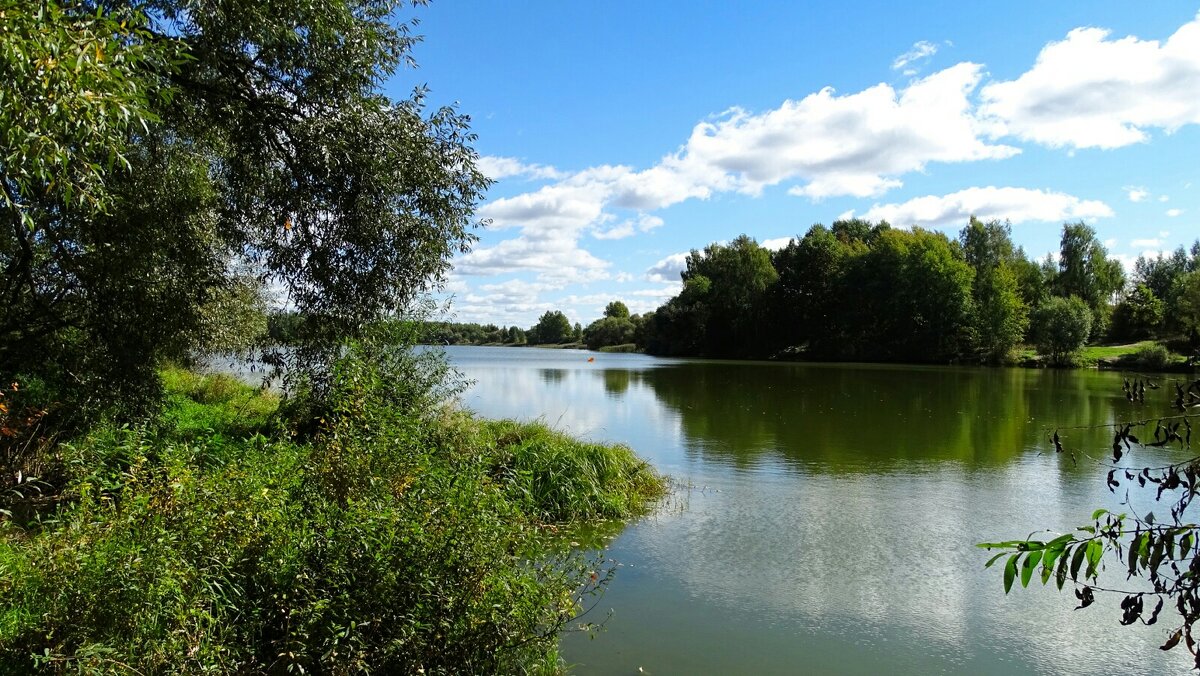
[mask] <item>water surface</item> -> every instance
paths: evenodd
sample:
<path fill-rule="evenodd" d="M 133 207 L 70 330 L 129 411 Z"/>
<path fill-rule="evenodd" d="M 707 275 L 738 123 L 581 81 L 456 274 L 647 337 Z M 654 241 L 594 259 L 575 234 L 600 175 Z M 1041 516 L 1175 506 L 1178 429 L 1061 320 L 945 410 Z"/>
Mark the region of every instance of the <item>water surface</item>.
<path fill-rule="evenodd" d="M 1184 649 L 1165 654 L 1158 650 L 1171 625 L 1120 627 L 1117 600 L 1102 598 L 1095 607 L 1074 613 L 1074 595 L 1038 585 L 1004 596 L 998 570 L 982 570 L 987 554 L 973 545 L 984 540 L 1022 537 L 1039 527 L 1065 531 L 1087 522 L 1093 508 L 1117 506 L 1095 461 L 1103 457 L 1112 432 L 1064 429 L 1145 416 L 1146 407 L 1128 403 L 1120 391 L 1120 374 L 1077 371 L 663 360 L 643 356 L 535 349 L 450 347 L 447 356 L 473 384 L 463 397 L 466 405 L 483 416 L 543 420 L 556 428 L 591 439 L 626 443 L 663 472 L 688 485 L 670 507 L 627 528 L 609 545 L 608 554 L 620 564 L 617 575 L 589 620 L 609 618 L 600 634 L 567 633 L 561 649 L 577 673 L 795 674 L 1186 673 L 1191 659 Z M 1057 425 L 1076 459 L 1048 451 L 1047 431 Z M 1164 459 L 1139 451 L 1136 462 Z"/>

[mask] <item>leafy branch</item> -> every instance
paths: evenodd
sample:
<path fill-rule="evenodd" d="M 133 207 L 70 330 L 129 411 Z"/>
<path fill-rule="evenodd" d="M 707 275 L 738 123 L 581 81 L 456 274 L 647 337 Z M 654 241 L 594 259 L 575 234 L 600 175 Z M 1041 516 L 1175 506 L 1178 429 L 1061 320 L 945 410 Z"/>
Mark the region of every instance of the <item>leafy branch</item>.
<path fill-rule="evenodd" d="M 1105 486 L 1116 496 L 1121 488 L 1126 489 L 1119 503 L 1129 509 L 1121 514 L 1098 508 L 1091 516 L 1092 523 L 1047 540 L 1035 539 L 1032 534 L 1024 539 L 981 543 L 977 547 L 998 551 L 984 565 L 989 568 L 1002 561 L 1004 593 L 1009 593 L 1018 579 L 1024 588 L 1036 577 L 1046 586 L 1053 579 L 1060 591 L 1070 579 L 1079 603 L 1077 611 L 1095 604 L 1097 592 L 1120 596 L 1121 625 L 1156 625 L 1168 601 L 1178 615 L 1178 623 L 1160 649 L 1167 651 L 1184 642 L 1200 670 L 1200 656 L 1192 630 L 1200 615 L 1200 525 L 1188 520 L 1187 513 L 1200 489 L 1200 457 L 1195 456 L 1160 466 L 1136 468 L 1118 464 L 1137 448 L 1172 448 L 1181 451 L 1191 450 L 1192 416 L 1189 411 L 1200 406 L 1200 379 L 1184 387 L 1176 383 L 1174 407 L 1180 414 L 1122 422 L 1064 429 L 1113 429 L 1112 461 L 1096 459 L 1098 464 L 1108 469 Z M 1154 490 L 1153 501 L 1170 506 L 1170 518 L 1160 523 L 1152 511 L 1140 516 L 1132 507 L 1130 496 Z M 1098 584 L 1107 562 L 1118 563 L 1126 572 L 1126 580 L 1141 580 L 1136 589 L 1118 589 Z M 1123 389 L 1129 402 L 1144 403 L 1146 383 L 1125 381 Z M 1050 438 L 1056 453 L 1067 452 L 1057 428 Z"/>

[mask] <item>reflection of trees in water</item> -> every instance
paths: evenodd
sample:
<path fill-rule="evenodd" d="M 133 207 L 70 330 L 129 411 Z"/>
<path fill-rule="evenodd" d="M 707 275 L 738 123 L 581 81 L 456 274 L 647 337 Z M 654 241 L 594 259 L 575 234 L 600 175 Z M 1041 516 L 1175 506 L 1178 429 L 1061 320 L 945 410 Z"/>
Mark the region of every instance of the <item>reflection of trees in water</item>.
<path fill-rule="evenodd" d="M 1116 375 L 1077 371 L 908 367 L 904 368 L 851 365 L 693 363 L 650 370 L 642 376 L 662 403 L 679 414 L 692 451 L 722 454 L 739 466 L 756 461 L 764 450 L 777 453 L 787 460 L 859 467 L 898 461 L 956 460 L 972 464 L 1005 463 L 1032 446 L 1044 447 L 1043 427 L 1101 423 L 1114 420 L 1128 410 Z M 1102 432 L 1076 432 L 1077 448 L 1104 447 Z"/>
<path fill-rule="evenodd" d="M 566 371 L 563 369 L 555 369 L 543 368 L 538 370 L 543 383 L 552 384 L 558 384 L 563 382 L 566 376 Z"/>
<path fill-rule="evenodd" d="M 617 369 L 607 369 L 603 371 L 603 383 L 606 393 L 619 396 L 624 394 L 629 388 L 631 381 L 635 374 L 629 370 Z"/>

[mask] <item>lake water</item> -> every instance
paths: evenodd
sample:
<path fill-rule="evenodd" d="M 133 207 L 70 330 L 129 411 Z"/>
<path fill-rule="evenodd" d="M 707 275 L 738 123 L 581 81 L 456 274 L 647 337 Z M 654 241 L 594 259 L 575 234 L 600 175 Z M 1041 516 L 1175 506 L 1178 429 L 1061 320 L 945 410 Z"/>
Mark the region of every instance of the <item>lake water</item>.
<path fill-rule="evenodd" d="M 1093 508 L 1118 506 L 1096 461 L 1105 457 L 1112 432 L 1064 429 L 1165 413 L 1167 389 L 1147 393 L 1155 404 L 1129 404 L 1121 391 L 1121 374 L 1104 372 L 667 360 L 635 355 L 516 348 L 450 347 L 445 351 L 458 370 L 474 383 L 463 396 L 464 405 L 486 417 L 536 419 L 586 439 L 626 443 L 660 470 L 685 485 L 664 509 L 625 528 L 609 545 L 606 554 L 619 564 L 616 576 L 588 620 L 609 620 L 594 638 L 580 632 L 564 635 L 561 650 L 578 674 L 796 674 L 1187 673 L 1192 658 L 1182 646 L 1169 654 L 1157 650 L 1172 626 L 1168 608 L 1159 626 L 1119 627 L 1119 599 L 1102 596 L 1094 607 L 1076 612 L 1073 592 L 1033 584 L 1004 595 L 999 569 L 983 570 L 988 553 L 973 546 L 979 541 L 1020 538 L 1041 527 L 1065 532 L 1088 522 Z M 1066 447 L 1083 452 L 1076 460 L 1048 451 L 1047 435 L 1060 426 Z M 1151 463 L 1176 455 L 1135 451 L 1134 462 Z"/>

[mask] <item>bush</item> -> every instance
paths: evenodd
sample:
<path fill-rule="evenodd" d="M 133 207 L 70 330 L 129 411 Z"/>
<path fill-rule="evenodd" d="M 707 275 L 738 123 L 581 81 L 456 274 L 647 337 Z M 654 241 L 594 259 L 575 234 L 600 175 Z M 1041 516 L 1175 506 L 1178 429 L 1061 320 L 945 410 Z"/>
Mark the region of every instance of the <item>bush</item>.
<path fill-rule="evenodd" d="M 143 673 L 264 672 L 495 673 L 555 668 L 558 631 L 577 614 L 581 599 L 609 579 L 605 567 L 576 553 L 550 554 L 542 524 L 631 515 L 663 487 L 660 479 L 625 448 L 577 442 L 537 425 L 483 422 L 429 403 L 432 391 L 418 384 L 436 367 L 418 354 L 356 346 L 336 365 L 328 398 L 321 403 L 289 408 L 318 414 L 307 437 L 263 416 L 252 434 L 234 414 L 249 402 L 260 408 L 270 395 L 228 381 L 168 372 L 169 412 L 150 426 L 104 428 L 58 450 L 70 479 L 52 520 L 0 524 L 0 672 L 22 673 L 38 666 L 54 672 L 137 670 Z"/>
<path fill-rule="evenodd" d="M 1173 359 L 1169 350 L 1164 346 L 1160 344 L 1152 345 L 1139 348 L 1133 355 L 1132 360 L 1136 365 L 1142 368 L 1154 370 L 1159 370 L 1164 368 L 1170 364 Z"/>
<path fill-rule="evenodd" d="M 1077 297 L 1072 296 L 1068 298 L 1052 297 L 1043 302 L 1035 311 L 1031 323 L 1032 336 L 1038 352 L 1049 359 L 1051 364 L 1063 366 L 1073 364 L 1079 350 L 1083 347 L 1090 333 L 1092 322 L 1092 315 L 1086 303 Z"/>

